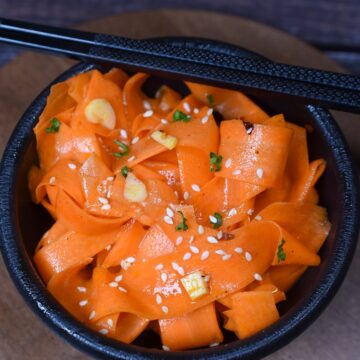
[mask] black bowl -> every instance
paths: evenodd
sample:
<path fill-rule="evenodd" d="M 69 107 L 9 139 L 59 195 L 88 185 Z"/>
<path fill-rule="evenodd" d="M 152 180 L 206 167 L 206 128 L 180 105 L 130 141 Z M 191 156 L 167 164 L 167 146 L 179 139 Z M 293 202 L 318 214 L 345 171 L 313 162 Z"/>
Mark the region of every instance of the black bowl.
<path fill-rule="evenodd" d="M 0 215 L 1 237 L 0 247 L 8 270 L 17 288 L 33 311 L 49 326 L 71 344 L 95 357 L 107 359 L 142 359 L 146 358 L 167 359 L 213 358 L 220 359 L 257 359 L 268 354 L 286 344 L 303 331 L 321 312 L 333 297 L 343 280 L 351 261 L 357 241 L 359 212 L 358 203 L 358 182 L 354 165 L 347 145 L 342 134 L 330 113 L 323 109 L 312 106 L 301 106 L 295 103 L 285 103 L 278 99 L 255 98 L 255 100 L 271 114 L 284 113 L 288 119 L 312 129 L 308 136 L 311 159 L 324 158 L 327 162 L 327 168 L 318 185 L 321 204 L 327 208 L 332 227 L 330 234 L 320 253 L 322 261 L 320 266 L 307 270 L 300 280 L 288 294 L 288 300 L 280 306 L 281 319 L 270 327 L 246 340 L 239 341 L 230 333 L 225 334 L 226 344 L 217 347 L 181 352 L 165 352 L 160 349 L 159 339 L 150 332 L 146 332 L 138 338 L 134 344 L 129 345 L 114 341 L 88 329 L 67 313 L 47 291 L 32 262 L 32 258 L 36 244 L 45 230 L 49 227 L 51 219 L 44 209 L 32 203 L 27 186 L 27 174 L 30 166 L 36 162 L 35 140 L 32 129 L 44 107 L 51 83 L 36 99 L 21 118 L 10 139 L 3 156 L 0 171 Z M 154 41 L 172 41 L 177 46 L 200 47 L 242 56 L 254 56 L 254 54 L 231 45 L 205 40 L 180 38 L 182 39 L 159 39 Z M 74 75 L 96 67 L 105 71 L 107 67 L 80 63 L 61 75 L 54 83 L 64 80 Z M 180 91 L 185 91 L 181 81 L 153 78 L 147 82 L 145 91 L 152 92 L 163 81 L 169 82 Z"/>

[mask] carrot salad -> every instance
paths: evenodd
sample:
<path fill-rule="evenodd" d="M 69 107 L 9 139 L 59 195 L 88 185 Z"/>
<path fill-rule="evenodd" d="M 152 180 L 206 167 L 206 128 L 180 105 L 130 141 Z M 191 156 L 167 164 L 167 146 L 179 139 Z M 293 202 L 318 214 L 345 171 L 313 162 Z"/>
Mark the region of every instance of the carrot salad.
<path fill-rule="evenodd" d="M 33 200 L 46 208 L 54 220 L 52 227 L 43 235 L 35 251 L 34 262 L 50 293 L 77 319 L 102 334 L 126 343 L 132 342 L 145 330 L 156 331 L 161 338 L 163 349 L 176 351 L 220 344 L 223 340 L 222 328 L 232 331 L 242 340 L 278 321 L 277 302 L 286 301 L 286 293 L 309 266 L 317 266 L 320 262 L 318 252 L 329 232 L 330 226 L 325 209 L 317 205 L 319 198 L 314 186 L 325 169 L 325 160 L 309 161 L 305 129 L 285 120 L 283 115 L 270 116 L 241 92 L 186 82 L 190 94 L 184 97 L 168 86 L 161 86 L 154 97 L 147 96 L 141 88 L 150 75 L 138 73 L 130 77 L 118 68 L 104 74 L 96 70 L 80 74 L 52 87 L 46 106 L 34 130 L 37 142 L 38 166 L 33 166 L 29 174 L 29 185 Z"/>

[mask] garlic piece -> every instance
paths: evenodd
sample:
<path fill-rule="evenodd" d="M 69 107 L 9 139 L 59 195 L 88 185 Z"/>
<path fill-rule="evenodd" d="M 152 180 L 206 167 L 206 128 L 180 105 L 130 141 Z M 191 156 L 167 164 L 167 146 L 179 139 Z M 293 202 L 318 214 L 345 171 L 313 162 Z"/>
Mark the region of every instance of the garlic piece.
<path fill-rule="evenodd" d="M 106 99 L 99 98 L 93 100 L 89 102 L 85 109 L 85 113 L 86 119 L 90 122 L 95 124 L 99 124 L 110 130 L 114 130 L 116 123 L 116 116 L 114 110 L 112 106 Z"/>
<path fill-rule="evenodd" d="M 201 271 L 197 271 L 187 275 L 181 279 L 181 282 L 191 299 L 194 300 L 204 295 L 208 294 L 209 290 L 208 291 L 208 286 L 205 280 L 205 277 Z"/>
<path fill-rule="evenodd" d="M 124 192 L 124 196 L 128 201 L 133 202 L 141 202 L 145 200 L 148 194 L 144 183 L 137 178 L 133 173 L 129 172 L 126 178 L 125 183 Z"/>
<path fill-rule="evenodd" d="M 162 131 L 156 131 L 151 134 L 151 138 L 167 148 L 167 149 L 171 150 L 174 149 L 177 143 L 177 138 L 173 136 L 169 135 Z"/>

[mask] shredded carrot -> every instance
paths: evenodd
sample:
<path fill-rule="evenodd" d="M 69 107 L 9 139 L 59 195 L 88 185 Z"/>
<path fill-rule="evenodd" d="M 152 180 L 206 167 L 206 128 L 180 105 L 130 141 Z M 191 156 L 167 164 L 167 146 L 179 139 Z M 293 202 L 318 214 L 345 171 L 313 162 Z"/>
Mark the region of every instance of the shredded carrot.
<path fill-rule="evenodd" d="M 113 69 L 104 74 L 96 70 L 78 75 L 52 87 L 46 106 L 35 128 L 39 163 L 31 168 L 29 175 L 29 187 L 33 201 L 45 207 L 54 219 L 53 225 L 40 239 L 34 255 L 34 262 L 49 291 L 68 312 L 95 331 L 119 341 L 130 343 L 145 331 L 154 331 L 159 334 L 165 350 L 177 351 L 223 343 L 222 328 L 232 331 L 241 339 L 249 337 L 277 321 L 281 315 L 277 309 L 277 302 L 286 301 L 286 293 L 309 266 L 318 266 L 321 260 L 318 252 L 326 239 L 331 227 L 324 208 L 317 205 L 319 198 L 315 185 L 326 169 L 326 162 L 322 159 L 309 160 L 305 129 L 288 122 L 282 114 L 271 117 L 250 99 L 240 92 L 187 82 L 190 94 L 184 97 L 168 86 L 161 86 L 153 98 L 144 92 L 143 86 L 150 76 L 145 74 L 130 75 L 119 69 Z M 216 113 L 220 113 L 224 119 L 218 125 Z"/>

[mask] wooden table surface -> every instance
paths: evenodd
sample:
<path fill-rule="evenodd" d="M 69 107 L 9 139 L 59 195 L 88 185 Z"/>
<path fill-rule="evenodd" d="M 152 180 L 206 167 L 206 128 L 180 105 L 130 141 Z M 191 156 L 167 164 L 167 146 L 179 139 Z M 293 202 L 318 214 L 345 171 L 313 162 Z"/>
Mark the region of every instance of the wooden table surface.
<path fill-rule="evenodd" d="M 352 72 L 360 73 L 360 0 L 354 0 L 216 0 L 137 0 L 133 1 L 119 0 L 58 0 L 54 1 L 46 0 L 0 0 L 0 14 L 4 17 L 10 17 L 62 26 L 71 25 L 90 20 L 123 12 L 165 8 L 179 8 L 202 9 L 242 16 L 271 26 L 284 31 L 313 44 L 325 51 L 334 59 L 341 63 Z M 12 48 L 8 47 L 0 52 L 0 64 L 15 56 L 18 52 Z"/>
<path fill-rule="evenodd" d="M 177 35 L 205 36 L 241 45 L 263 54 L 274 60 L 332 70 L 342 70 L 337 65 L 321 53 L 292 37 L 267 27 L 239 18 L 220 15 L 206 12 L 163 11 L 156 13 L 148 13 L 124 15 L 101 20 L 87 24 L 84 28 L 135 37 Z M 269 356 L 268 360 L 354 360 L 360 358 L 359 324 L 360 320 L 360 249 L 358 248 L 348 276 L 335 298 L 318 320 L 307 330 L 283 349 Z M 27 307 L 13 286 L 0 259 L 0 360 L 83 360 L 89 358 L 66 344 L 37 319 Z M 71 64 L 69 60 L 41 54 L 32 54 L 26 53 L 0 68 L 0 134 L 0 154 L 8 138 L 18 119 L 34 97 L 46 84 Z M 360 148 L 357 137 L 360 127 L 359 117 L 337 113 L 336 117 L 346 136 L 357 159 L 360 160 Z M 39 9 L 37 14 L 43 14 L 43 9 Z M 0 45 L 0 54 L 3 49 Z"/>

